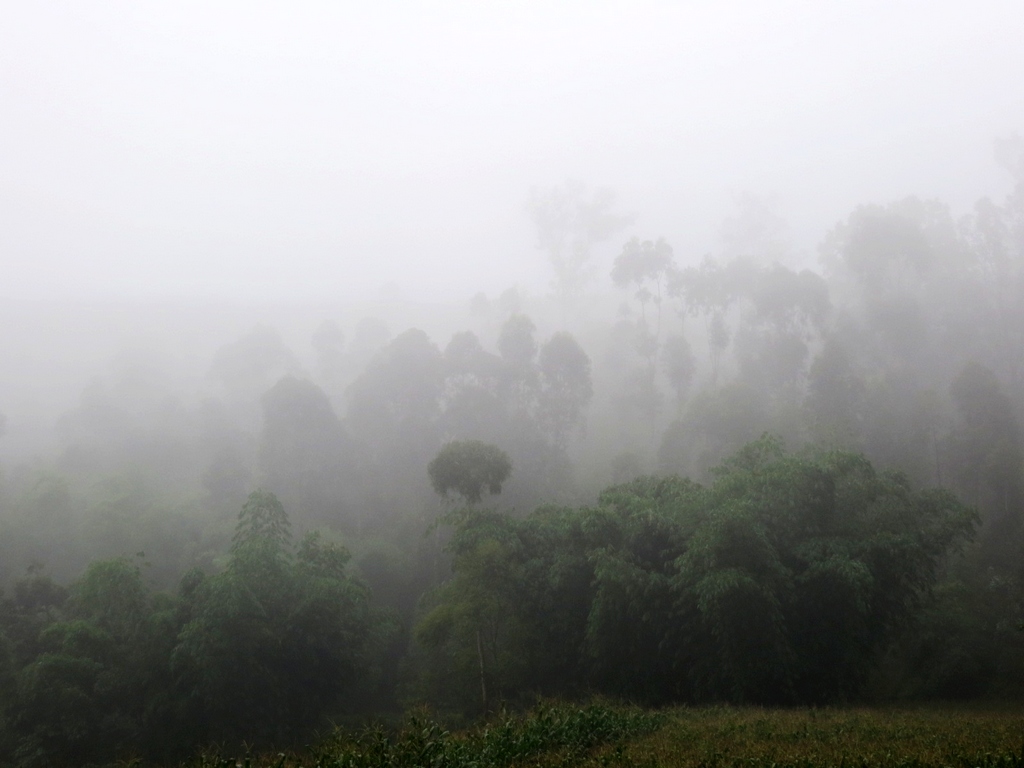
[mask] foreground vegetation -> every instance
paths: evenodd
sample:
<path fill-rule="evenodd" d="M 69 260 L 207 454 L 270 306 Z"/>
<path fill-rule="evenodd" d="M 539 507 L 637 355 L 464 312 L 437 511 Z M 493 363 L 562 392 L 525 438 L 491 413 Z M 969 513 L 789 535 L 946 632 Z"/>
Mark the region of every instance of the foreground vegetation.
<path fill-rule="evenodd" d="M 1024 718 L 1019 709 L 991 710 L 956 708 L 932 708 L 915 710 L 865 709 L 808 709 L 774 710 L 723 707 L 704 709 L 676 709 L 666 716 L 666 725 L 654 733 L 618 748 L 595 753 L 586 763 L 597 765 L 613 764 L 681 767 L 686 766 L 743 768 L 853 766 L 860 768 L 901 768 L 1018 766 L 1024 763 Z"/>
<path fill-rule="evenodd" d="M 597 703 L 585 706 L 561 705 L 542 705 L 526 716 L 502 716 L 487 724 L 459 734 L 453 734 L 438 723 L 422 717 L 413 717 L 398 733 L 377 727 L 354 733 L 339 729 L 321 745 L 305 753 L 288 756 L 282 753 L 266 758 L 239 758 L 207 754 L 190 763 L 195 768 L 226 768 L 241 764 L 252 766 L 272 765 L 278 768 L 309 766 L 340 768 L 379 768 L 405 766 L 430 766 L 434 768 L 468 768 L 516 765 L 526 762 L 545 763 L 557 758 L 559 764 L 570 765 L 584 760 L 596 746 L 607 744 L 622 744 L 632 738 L 655 730 L 665 721 L 662 715 L 637 709 Z"/>
<path fill-rule="evenodd" d="M 842 709 L 680 708 L 659 713 L 597 702 L 586 706 L 544 705 L 523 717 L 505 716 L 468 731 L 455 733 L 424 717 L 414 717 L 397 733 L 378 728 L 352 733 L 339 730 L 318 747 L 290 755 L 276 753 L 264 757 L 206 754 L 187 764 L 189 768 L 226 768 L 236 766 L 374 768 L 412 766 L 455 768 L 474 766 L 535 766 L 546 768 L 577 766 L 638 766 L 684 768 L 768 768 L 844 766 L 855 768 L 1016 768 L 1024 763 L 1024 715 L 1016 709 L 929 708 L 925 709 Z"/>

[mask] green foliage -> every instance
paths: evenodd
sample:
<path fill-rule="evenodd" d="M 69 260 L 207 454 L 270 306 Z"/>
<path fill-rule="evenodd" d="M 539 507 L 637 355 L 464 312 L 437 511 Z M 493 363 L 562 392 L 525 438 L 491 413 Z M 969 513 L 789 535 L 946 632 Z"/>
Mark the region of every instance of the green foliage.
<path fill-rule="evenodd" d="M 466 733 L 452 733 L 439 724 L 418 716 L 412 717 L 404 728 L 395 733 L 376 728 L 353 733 L 339 730 L 324 742 L 311 750 L 309 755 L 278 756 L 264 760 L 246 761 L 248 765 L 273 765 L 277 768 L 310 764 L 348 768 L 378 768 L 408 766 L 431 766 L 435 768 L 471 768 L 475 766 L 506 766 L 553 759 L 562 765 L 573 765 L 601 744 L 620 743 L 656 730 L 664 721 L 663 716 L 631 708 L 601 704 L 581 706 L 555 704 L 540 706 L 526 716 L 505 715 Z M 198 768 L 226 768 L 237 763 L 234 758 L 227 759 L 219 756 L 203 756 L 193 764 Z"/>
<path fill-rule="evenodd" d="M 438 495 L 445 497 L 452 491 L 458 494 L 469 504 L 480 503 L 485 488 L 491 495 L 500 493 L 503 485 L 511 473 L 512 463 L 507 454 L 495 446 L 477 440 L 449 441 L 427 465 L 432 487 Z"/>
<path fill-rule="evenodd" d="M 449 659 L 448 679 L 468 697 L 475 676 L 512 699 L 550 684 L 584 680 L 601 691 L 650 700 L 718 700 L 786 703 L 835 701 L 858 695 L 881 654 L 917 614 L 947 552 L 972 535 L 977 516 L 945 491 L 913 491 L 899 473 L 878 473 L 863 456 L 835 452 L 813 459 L 786 456 L 779 441 L 766 437 L 739 451 L 714 471 L 714 482 L 706 487 L 677 477 L 640 479 L 604 491 L 596 508 L 575 511 L 543 509 L 521 521 L 490 512 L 456 515 L 452 543 L 454 578 L 442 588 L 417 632 L 420 643 Z M 476 644 L 481 636 L 492 642 L 486 659 Z"/>
<path fill-rule="evenodd" d="M 282 554 L 290 539 L 290 522 L 282 505 L 275 494 L 262 490 L 258 490 L 251 493 L 238 515 L 238 521 L 232 543 L 232 553 L 237 555 L 249 548 L 265 548 L 271 550 L 274 555 Z"/>
<path fill-rule="evenodd" d="M 145 584 L 138 559 L 95 560 L 66 591 L 35 569 L 15 585 L 13 597 L 0 600 L 0 761 L 24 766 L 90 763 L 138 754 L 163 760 L 183 757 L 199 744 L 215 739 L 283 744 L 303 736 L 345 711 L 345 703 L 375 664 L 370 639 L 385 647 L 390 642 L 388 625 L 370 610 L 367 588 L 348 573 L 349 551 L 313 532 L 292 552 L 287 513 L 274 495 L 261 490 L 251 494 L 240 514 L 227 568 L 211 577 L 193 569 L 181 581 L 177 596 L 153 594 Z"/>
<path fill-rule="evenodd" d="M 159 621 L 160 614 L 142 580 L 138 565 L 126 559 L 95 561 L 72 587 L 60 617 L 44 625 L 38 636 L 40 652 L 17 673 L 17 713 L 12 725 L 19 738 L 16 754 L 21 765 L 46 764 L 56 761 L 81 763 L 107 755 L 120 754 L 146 742 L 153 727 L 148 704 L 153 687 L 163 685 L 167 675 L 166 660 L 173 637 Z"/>
<path fill-rule="evenodd" d="M 665 725 L 614 750 L 607 747 L 578 765 L 632 765 L 717 768 L 824 768 L 828 766 L 860 766 L 864 768 L 1018 768 L 1024 764 L 1020 741 L 1021 718 L 1017 711 L 999 708 L 917 709 L 770 709 L 718 707 L 705 709 L 680 709 L 664 713 Z"/>
<path fill-rule="evenodd" d="M 171 659 L 179 680 L 199 716 L 196 726 L 205 728 L 204 739 L 284 741 L 317 726 L 325 716 L 339 710 L 345 692 L 351 689 L 365 660 L 371 621 L 366 588 L 347 573 L 349 552 L 314 533 L 303 539 L 294 558 L 290 553 L 288 516 L 274 494 L 259 490 L 251 495 L 240 513 L 230 561 L 225 571 L 197 582 L 194 578 L 183 582 L 182 593 L 189 614 Z"/>

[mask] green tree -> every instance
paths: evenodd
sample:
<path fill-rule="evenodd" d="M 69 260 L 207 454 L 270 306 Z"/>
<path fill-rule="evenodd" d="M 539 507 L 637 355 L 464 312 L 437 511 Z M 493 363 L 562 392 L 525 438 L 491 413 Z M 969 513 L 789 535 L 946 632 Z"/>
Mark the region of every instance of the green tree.
<path fill-rule="evenodd" d="M 514 609 L 518 575 L 516 559 L 501 536 L 499 527 L 487 535 L 477 535 L 472 543 L 463 541 L 453 545 L 455 577 L 441 587 L 434 599 L 436 604 L 423 616 L 416 629 L 416 639 L 432 656 L 425 665 L 426 685 L 433 695 L 441 694 L 444 703 L 474 710 L 474 700 L 484 713 L 490 710 L 493 700 L 503 698 L 517 678 L 513 669 L 521 657 L 517 657 L 517 613 Z M 473 515 L 481 521 L 494 518 L 494 513 L 480 512 Z"/>
<path fill-rule="evenodd" d="M 354 443 L 335 413 L 326 394 L 313 383 L 289 376 L 280 380 L 262 398 L 263 424 L 258 455 L 258 461 L 263 483 L 302 515 L 302 522 L 331 523 L 337 525 L 351 524 L 356 500 L 352 498 L 352 488 L 358 473 L 357 453 Z"/>
<path fill-rule="evenodd" d="M 394 522 L 395 511 L 421 504 L 431 493 L 421 470 L 433 455 L 441 439 L 439 420 L 442 414 L 446 370 L 443 354 L 422 330 L 410 329 L 397 336 L 376 353 L 365 369 L 347 389 L 348 407 L 344 424 L 356 441 L 362 456 L 363 468 L 356 480 L 369 520 Z"/>
<path fill-rule="evenodd" d="M 975 363 L 967 365 L 953 381 L 950 390 L 959 418 L 950 439 L 949 453 L 954 482 L 961 492 L 984 512 L 995 536 L 1004 538 L 1016 532 L 1020 525 L 1022 495 L 1024 491 L 1024 455 L 1022 451 L 1020 430 L 1013 406 L 992 371 Z"/>
<path fill-rule="evenodd" d="M 163 621 L 162 604 L 145 588 L 139 566 L 126 558 L 93 562 L 72 586 L 61 616 L 47 624 L 39 633 L 40 653 L 18 672 L 18 710 L 12 726 L 18 735 L 17 758 L 24 764 L 63 762 L 78 764 L 148 750 L 157 739 L 156 733 L 165 723 L 153 720 L 154 707 L 169 676 L 167 663 L 176 628 Z"/>
<path fill-rule="evenodd" d="M 223 572 L 204 579 L 188 577 L 182 588 L 190 607 L 188 620 L 179 636 L 173 659 L 181 688 L 190 693 L 192 706 L 200 713 L 196 723 L 206 731 L 196 738 L 286 744 L 324 723 L 326 717 L 340 710 L 344 695 L 351 691 L 362 665 L 371 623 L 366 588 L 347 573 L 348 552 L 311 533 L 293 554 L 290 544 L 290 525 L 285 510 L 274 494 L 259 490 L 251 495 L 240 513 L 228 566 Z"/>
<path fill-rule="evenodd" d="M 463 668 L 471 657 L 476 663 L 481 705 L 485 714 L 489 709 L 488 681 L 494 682 L 497 667 L 504 660 L 503 645 L 507 602 L 514 588 L 514 580 L 508 567 L 509 559 L 500 542 L 493 538 L 478 538 L 469 546 L 454 542 L 453 549 L 458 564 L 455 578 L 440 588 L 441 603 L 428 612 L 417 628 L 419 642 L 436 653 L 433 668 L 447 669 L 451 665 Z M 478 441 L 449 441 L 428 465 L 428 473 L 435 492 L 444 499 L 453 491 L 468 505 L 479 505 L 485 489 L 492 494 L 499 494 L 512 469 L 511 459 L 500 448 Z M 501 520 L 492 514 L 464 511 L 442 518 L 448 522 L 478 515 L 481 520 Z"/>
<path fill-rule="evenodd" d="M 508 408 L 503 399 L 507 392 L 502 388 L 503 366 L 501 359 L 486 351 L 475 334 L 468 332 L 454 334 L 444 352 L 444 360 L 446 369 L 443 402 L 444 411 L 438 422 L 447 435 L 493 439 L 506 431 Z"/>
<path fill-rule="evenodd" d="M 555 445 L 563 449 L 572 434 L 583 427 L 586 409 L 593 395 L 590 358 L 571 334 L 559 331 L 540 348 L 539 365 L 541 377 L 541 389 L 538 410 L 541 423 L 545 425 Z"/>
<path fill-rule="evenodd" d="M 447 497 L 450 492 L 455 492 L 468 504 L 478 504 L 481 500 L 485 489 L 492 494 L 498 494 L 511 473 L 512 463 L 507 454 L 495 446 L 476 440 L 450 441 L 441 449 L 427 467 L 433 489 L 440 497 Z"/>
<path fill-rule="evenodd" d="M 445 667 L 450 679 L 467 689 L 473 678 L 474 631 L 497 648 L 489 655 L 477 650 L 481 679 L 512 698 L 555 682 L 570 691 L 572 678 L 600 691 L 652 701 L 720 701 L 778 703 L 843 701 L 860 693 L 881 656 L 917 616 L 949 552 L 972 535 L 977 516 L 945 490 L 915 491 L 900 473 L 876 471 L 863 455 L 833 452 L 811 458 L 786 455 L 779 440 L 763 436 L 718 465 L 707 487 L 676 477 L 640 478 L 604 491 L 596 507 L 577 510 L 542 509 L 522 521 L 493 513 L 465 511 L 448 519 L 456 526 L 452 541 L 454 577 L 435 597 L 435 604 L 418 631 L 421 642 L 462 662 Z"/>

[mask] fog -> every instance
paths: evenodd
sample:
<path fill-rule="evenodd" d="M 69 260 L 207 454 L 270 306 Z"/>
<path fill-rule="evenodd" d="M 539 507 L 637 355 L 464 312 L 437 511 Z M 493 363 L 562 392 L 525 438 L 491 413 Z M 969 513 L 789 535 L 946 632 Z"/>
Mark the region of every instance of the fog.
<path fill-rule="evenodd" d="M 1001 195 L 1009 185 L 990 160 L 991 139 L 1018 129 L 1024 108 L 1023 59 L 1018 33 L 1024 13 L 1017 3 L 739 3 L 371 4 L 165 4 L 103 3 L 80 6 L 43 2 L 7 7 L 0 30 L 0 140 L 6 148 L 0 161 L 0 240 L 6 297 L 208 297 L 248 299 L 361 298 L 391 284 L 414 300 L 450 299 L 518 284 L 542 293 L 549 279 L 523 207 L 529 190 L 574 180 L 615 190 L 620 208 L 635 215 L 637 235 L 669 238 L 683 259 L 695 260 L 715 248 L 720 224 L 744 191 L 772 200 L 792 228 L 797 252 L 811 256 L 824 233 L 856 204 L 905 196 L 940 197 L 961 212 L 983 194 Z"/>
<path fill-rule="evenodd" d="M 63 4 L 39 2 L 0 11 L 0 722 L 0 767 L 103 763 L 131 757 L 167 765 L 213 744 L 277 752 L 350 724 L 426 706 L 461 723 L 550 697 L 612 696 L 648 705 L 717 703 L 799 705 L 1024 698 L 1024 69 L 1019 3 L 546 4 Z"/>

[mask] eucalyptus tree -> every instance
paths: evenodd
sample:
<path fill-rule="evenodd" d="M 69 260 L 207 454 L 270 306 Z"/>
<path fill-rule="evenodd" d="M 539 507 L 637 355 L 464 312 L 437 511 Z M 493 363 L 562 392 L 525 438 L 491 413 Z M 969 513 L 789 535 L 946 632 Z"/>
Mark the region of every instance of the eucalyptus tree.
<path fill-rule="evenodd" d="M 565 307 L 576 300 L 593 277 L 592 247 L 607 240 L 630 223 L 632 218 L 614 213 L 614 195 L 610 190 L 600 189 L 590 192 L 583 184 L 568 182 L 561 186 L 544 190 L 532 189 L 527 208 L 536 229 L 538 247 L 545 251 L 554 273 L 552 285 L 555 294 Z"/>
<path fill-rule="evenodd" d="M 317 328 L 310 339 L 315 355 L 317 372 L 329 391 L 337 391 L 344 381 L 347 373 L 348 365 L 345 348 L 345 334 L 337 323 L 332 320 L 325 320 Z"/>
<path fill-rule="evenodd" d="M 538 417 L 547 430 L 556 446 L 564 449 L 572 435 L 583 429 L 586 409 L 593 395 L 590 358 L 572 335 L 566 332 L 558 332 L 542 345 L 539 355 L 539 368 L 541 383 L 538 408 Z"/>
<path fill-rule="evenodd" d="M 674 334 L 665 339 L 661 351 L 661 365 L 667 380 L 674 391 L 676 403 L 676 417 L 680 415 L 697 369 L 696 361 L 690 343 L 683 334 Z"/>
<path fill-rule="evenodd" d="M 217 350 L 209 370 L 209 377 L 223 385 L 230 398 L 247 402 L 254 401 L 284 375 L 298 375 L 302 371 L 300 362 L 275 329 L 262 324 L 254 327 L 247 333 L 234 341 L 224 345 Z"/>
<path fill-rule="evenodd" d="M 994 542 L 1004 542 L 1018 533 L 1022 524 L 1021 506 L 1024 501 L 1024 456 L 1020 426 L 1011 400 L 1004 392 L 992 371 L 973 362 L 967 365 L 953 381 L 950 393 L 957 411 L 958 418 L 950 435 L 947 449 L 951 480 L 964 496 L 980 508 L 992 529 L 986 532 Z"/>
<path fill-rule="evenodd" d="M 653 434 L 662 399 L 657 382 L 657 363 L 662 340 L 662 309 L 671 281 L 677 273 L 672 248 L 664 239 L 641 241 L 636 237 L 625 244 L 614 262 L 611 274 L 613 282 L 621 288 L 631 288 L 641 309 L 639 321 L 634 328 L 635 351 L 644 361 L 642 367 L 626 376 L 620 401 L 635 406 Z M 648 304 L 652 306 L 652 317 L 648 318 Z M 672 354 L 681 349 L 677 341 Z M 674 362 L 685 364 L 684 359 L 680 358 Z M 672 373 L 679 373 L 678 364 Z"/>
<path fill-rule="evenodd" d="M 864 441 L 863 429 L 867 420 L 866 403 L 868 387 L 847 342 L 837 332 L 829 335 L 809 369 L 807 390 L 803 405 L 809 438 L 812 443 L 831 449 L 863 450 Z"/>
<path fill-rule="evenodd" d="M 634 295 L 641 307 L 642 324 L 648 328 L 647 307 L 651 303 L 654 312 L 652 333 L 656 338 L 660 338 L 662 305 L 671 278 L 676 270 L 672 248 L 662 237 L 655 241 L 648 240 L 642 241 L 635 237 L 626 243 L 614 262 L 611 274 L 613 282 L 621 288 L 632 287 L 635 291 Z"/>
<path fill-rule="evenodd" d="M 296 512 L 295 516 L 305 523 L 330 523 L 343 526 L 352 524 L 358 498 L 353 498 L 358 476 L 359 453 L 355 442 L 341 423 L 324 391 L 312 382 L 289 376 L 280 380 L 262 397 L 263 425 L 259 438 L 258 465 L 262 484 L 271 489 Z"/>
<path fill-rule="evenodd" d="M 700 316 L 703 320 L 711 369 L 711 386 L 718 386 L 723 356 L 731 343 L 733 334 L 730 328 L 730 312 L 734 304 L 741 298 L 749 283 L 753 266 L 747 261 L 739 259 L 723 263 L 708 256 L 696 267 L 689 267 L 676 273 L 670 281 L 668 292 L 678 303 L 681 318 L 687 315 Z"/>
<path fill-rule="evenodd" d="M 409 329 L 394 338 L 372 358 L 364 371 L 352 382 L 347 391 L 347 407 L 344 425 L 359 444 L 366 470 L 361 477 L 367 506 L 373 517 L 382 521 L 394 518 L 395 513 L 429 499 L 430 491 L 423 478 L 422 468 L 429 461 L 441 439 L 439 420 L 442 414 L 446 371 L 444 355 L 423 330 Z"/>
<path fill-rule="evenodd" d="M 504 400 L 503 381 L 504 367 L 499 357 L 485 350 L 476 335 L 471 332 L 461 332 L 454 335 L 444 350 L 445 377 L 439 426 L 441 433 L 461 438 L 470 437 L 497 440 L 506 432 L 508 422 L 508 409 Z"/>
<path fill-rule="evenodd" d="M 749 385 L 770 393 L 778 401 L 799 400 L 812 347 L 816 345 L 826 331 L 831 312 L 831 305 L 826 281 L 811 270 L 794 271 L 777 264 L 753 271 L 745 294 L 746 302 L 735 337 L 734 347 L 739 368 L 738 375 Z"/>
<path fill-rule="evenodd" d="M 506 560 L 500 547 L 491 542 L 477 542 L 476 546 L 461 549 L 455 555 L 459 561 L 456 578 L 443 586 L 441 592 L 444 603 L 428 613 L 418 631 L 421 642 L 439 652 L 443 663 L 458 663 L 466 658 L 466 649 L 475 647 L 482 707 L 485 713 L 489 709 L 488 678 L 495 674 L 494 666 L 501 657 L 498 649 L 507 612 L 506 599 L 512 585 L 503 566 Z M 479 504 L 485 491 L 497 495 L 511 473 L 512 464 L 507 454 L 495 446 L 475 440 L 448 442 L 429 464 L 427 470 L 434 490 L 444 500 L 454 491 L 467 506 Z M 456 514 L 456 518 L 480 513 L 467 510 Z"/>
<path fill-rule="evenodd" d="M 513 314 L 502 325 L 497 342 L 498 353 L 503 365 L 500 386 L 502 398 L 508 410 L 509 429 L 522 434 L 535 424 L 540 381 L 537 363 L 538 345 L 536 338 L 536 325 L 527 315 Z"/>
<path fill-rule="evenodd" d="M 528 370 L 533 364 L 538 351 L 538 346 L 535 338 L 536 330 L 536 325 L 528 316 L 517 313 L 509 316 L 500 330 L 497 345 L 500 356 L 505 363 L 516 371 Z"/>

